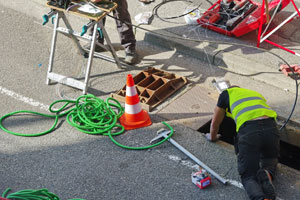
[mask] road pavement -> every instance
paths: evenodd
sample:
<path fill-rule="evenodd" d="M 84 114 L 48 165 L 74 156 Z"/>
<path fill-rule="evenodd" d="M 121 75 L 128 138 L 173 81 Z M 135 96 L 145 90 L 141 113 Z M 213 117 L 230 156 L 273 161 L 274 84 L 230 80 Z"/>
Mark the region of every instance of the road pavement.
<path fill-rule="evenodd" d="M 211 79 L 217 76 L 229 77 L 234 82 L 240 81 L 243 85 L 260 86 L 261 82 L 216 68 L 194 57 L 188 57 L 173 49 L 167 49 L 155 46 L 145 39 L 145 32 L 137 31 L 138 49 L 142 63 L 120 71 L 115 64 L 99 59 L 94 59 L 89 92 L 104 100 L 124 85 L 128 73 L 136 74 L 149 66 L 160 68 L 189 78 L 190 84 L 169 99 L 150 114 L 153 126 L 126 132 L 115 138 L 121 143 L 132 146 L 141 146 L 148 145 L 150 140 L 156 136 L 156 131 L 165 127 L 161 122 L 166 121 L 175 129 L 173 139 L 190 151 L 198 158 L 232 183 L 226 186 L 214 179 L 211 187 L 201 190 L 192 184 L 190 174 L 198 168 L 194 163 L 168 142 L 150 150 L 138 151 L 125 150 L 117 146 L 106 136 L 93 136 L 82 133 L 69 125 L 64 118 L 59 119 L 59 124 L 54 132 L 40 137 L 19 137 L 0 131 L 0 193 L 10 186 L 14 190 L 47 188 L 62 199 L 78 198 L 93 199 L 248 199 L 242 188 L 237 172 L 235 157 L 232 146 L 220 141 L 216 143 L 210 143 L 195 129 L 211 116 L 211 108 L 215 104 L 217 93 L 210 85 Z M 40 1 L 34 0 L 30 2 L 22 0 L 0 2 L 1 39 L 0 96 L 2 101 L 0 105 L 1 115 L 18 110 L 31 110 L 46 113 L 49 105 L 57 99 L 78 97 L 82 92 L 60 84 L 45 85 L 52 33 L 51 23 L 41 26 L 41 16 L 49 11 Z M 55 60 L 54 70 L 65 75 L 82 79 L 86 59 L 78 54 L 72 42 L 64 36 L 59 35 Z M 300 195 L 299 172 L 280 164 L 278 178 L 275 183 L 279 199 L 298 199 Z M 54 120 L 31 116 L 18 116 L 6 119 L 5 124 L 11 130 L 27 133 L 37 132 L 49 128 Z M 120 47 L 113 20 L 108 18 L 107 30 L 115 46 Z M 279 90 L 275 86 L 266 84 L 269 93 L 284 93 L 283 97 L 291 101 L 293 94 Z M 81 18 L 69 16 L 74 27 L 80 30 L 83 22 Z M 194 94 L 200 94 L 201 98 L 197 101 Z M 117 51 L 120 58 L 124 56 L 122 51 Z M 271 98 L 272 104 L 276 105 L 276 98 Z M 185 103 L 186 99 L 190 99 L 194 104 Z M 191 111 L 197 111 L 200 117 Z M 131 5 L 136 1 L 130 0 Z"/>

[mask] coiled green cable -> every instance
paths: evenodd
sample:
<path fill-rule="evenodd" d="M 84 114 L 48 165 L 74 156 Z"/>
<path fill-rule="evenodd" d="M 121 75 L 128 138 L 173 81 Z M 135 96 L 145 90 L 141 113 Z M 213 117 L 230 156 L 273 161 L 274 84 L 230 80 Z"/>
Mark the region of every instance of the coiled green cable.
<path fill-rule="evenodd" d="M 118 101 L 110 97 L 106 99 L 106 101 L 103 100 L 91 95 L 86 95 L 78 98 L 75 103 L 75 109 L 68 113 L 67 118 L 68 123 L 80 131 L 89 134 L 95 134 L 108 135 L 108 133 L 114 135 L 118 135 L 124 132 L 124 127 L 120 125 L 116 124 L 118 119 L 124 113 L 124 109 Z M 114 129 L 121 129 L 117 132 L 110 133 Z"/>
<path fill-rule="evenodd" d="M 17 111 L 9 113 L 5 115 L 0 118 L 0 128 L 6 132 L 14 135 L 19 136 L 31 137 L 44 135 L 53 131 L 55 128 L 57 124 L 59 118 L 66 115 L 70 112 L 73 110 L 71 110 L 63 112 L 66 107 L 70 104 L 74 104 L 75 102 L 76 101 L 68 100 L 57 100 L 49 106 L 49 110 L 50 112 L 56 114 L 54 115 L 46 114 L 32 111 L 24 110 Z M 35 133 L 19 133 L 11 131 L 7 129 L 3 126 L 3 120 L 7 118 L 20 113 L 32 114 L 41 116 L 49 118 L 53 118 L 55 119 L 54 123 L 51 128 L 43 132 Z M 57 110 L 53 110 L 52 107 L 56 104 L 61 102 L 65 103 L 62 107 Z"/>
<path fill-rule="evenodd" d="M 22 190 L 14 193 L 8 194 L 9 193 L 11 189 L 9 188 L 3 192 L 2 197 L 7 199 L 20 200 L 60 200 L 60 198 L 56 195 L 50 192 L 46 189 L 32 190 L 30 189 L 26 190 Z M 83 199 L 69 199 L 72 200 L 85 200 Z"/>
<path fill-rule="evenodd" d="M 121 134 L 125 129 L 121 126 L 116 124 L 118 118 L 124 113 L 124 109 L 119 102 L 112 98 L 108 98 L 105 102 L 101 99 L 98 98 L 93 95 L 89 94 L 90 95 L 84 95 L 79 97 L 76 101 L 72 100 L 58 100 L 52 103 L 49 107 L 49 111 L 55 115 L 41 113 L 32 111 L 24 110 L 12 112 L 5 115 L 0 118 L 0 125 L 1 129 L 8 133 L 19 136 L 31 137 L 44 135 L 53 131 L 57 124 L 59 118 L 67 115 L 67 120 L 70 125 L 73 126 L 82 132 L 90 134 L 99 134 L 108 135 L 108 131 L 109 131 L 116 127 L 122 130 L 115 133 L 110 134 L 115 135 Z M 32 114 L 55 119 L 53 124 L 51 128 L 43 132 L 35 133 L 19 133 L 11 131 L 5 128 L 3 124 L 3 120 L 7 118 L 20 113 Z M 53 109 L 54 106 L 60 103 L 64 103 L 63 106 L 56 110 Z M 112 109 L 117 109 L 117 112 L 116 112 Z M 73 108 L 68 108 L 68 106 Z"/>
<path fill-rule="evenodd" d="M 59 118 L 67 115 L 67 120 L 70 125 L 74 127 L 78 130 L 84 133 L 95 135 L 102 135 L 109 136 L 113 143 L 123 148 L 133 150 L 142 150 L 152 148 L 161 144 L 170 138 L 173 134 L 173 128 L 165 122 L 161 122 L 165 125 L 172 131 L 168 136 L 168 137 L 152 145 L 139 147 L 132 147 L 121 144 L 112 137 L 124 133 L 124 127 L 117 122 L 124 112 L 124 108 L 122 106 L 118 101 L 113 98 L 109 97 L 105 101 L 90 94 L 81 96 L 75 100 L 58 100 L 52 103 L 49 107 L 49 111 L 55 115 L 53 115 L 40 113 L 38 112 L 23 110 L 9 113 L 0 118 L 0 127 L 6 132 L 15 135 L 20 136 L 31 137 L 44 135 L 54 130 L 57 124 Z M 3 126 L 3 120 L 19 113 L 27 113 L 55 119 L 54 123 L 50 129 L 46 131 L 37 133 L 19 133 L 11 131 L 7 129 Z M 59 103 L 64 103 L 58 110 L 52 108 Z"/>

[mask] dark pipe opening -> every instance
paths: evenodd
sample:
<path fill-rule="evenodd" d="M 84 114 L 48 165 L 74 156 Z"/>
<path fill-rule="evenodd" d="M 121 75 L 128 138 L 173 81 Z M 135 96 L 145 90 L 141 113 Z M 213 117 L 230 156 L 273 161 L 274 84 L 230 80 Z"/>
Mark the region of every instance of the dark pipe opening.
<path fill-rule="evenodd" d="M 279 161 L 280 163 L 297 170 L 300 170 L 300 148 L 282 141 L 280 141 L 280 154 Z M 232 145 L 234 144 L 234 137 L 236 134 L 236 127 L 234 122 L 231 118 L 225 117 L 221 125 L 220 126 L 219 133 L 221 136 L 219 139 L 223 141 Z M 199 128 L 197 131 L 201 133 L 208 133 L 210 132 L 210 128 L 211 120 L 209 120 L 209 121 Z"/>

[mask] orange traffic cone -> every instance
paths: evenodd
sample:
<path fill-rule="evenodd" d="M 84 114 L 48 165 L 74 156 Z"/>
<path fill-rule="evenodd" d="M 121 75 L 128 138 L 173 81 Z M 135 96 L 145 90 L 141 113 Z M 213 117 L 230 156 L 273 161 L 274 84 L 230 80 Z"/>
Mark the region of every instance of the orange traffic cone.
<path fill-rule="evenodd" d="M 124 126 L 125 130 L 129 130 L 143 127 L 148 126 L 152 124 L 151 120 L 146 110 L 142 110 L 142 109 L 137 92 L 135 86 L 133 78 L 131 74 L 130 74 L 128 75 L 127 76 L 126 89 L 125 108 L 125 112 L 120 118 L 120 124 Z"/>

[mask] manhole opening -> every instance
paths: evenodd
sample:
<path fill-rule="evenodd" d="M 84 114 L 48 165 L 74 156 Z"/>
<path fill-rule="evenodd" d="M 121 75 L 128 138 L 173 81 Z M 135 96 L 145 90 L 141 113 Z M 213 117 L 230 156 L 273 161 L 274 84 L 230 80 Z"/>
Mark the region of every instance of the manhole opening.
<path fill-rule="evenodd" d="M 280 154 L 279 161 L 280 163 L 297 170 L 300 170 L 300 148 L 282 141 L 280 141 Z M 232 145 L 234 144 L 234 136 L 236 133 L 235 128 L 235 124 L 233 120 L 231 118 L 225 117 L 221 125 L 220 124 L 219 134 L 221 135 L 220 140 L 221 140 Z M 198 132 L 203 133 L 208 133 L 210 132 L 210 128 L 211 120 L 207 122 L 197 130 Z"/>

